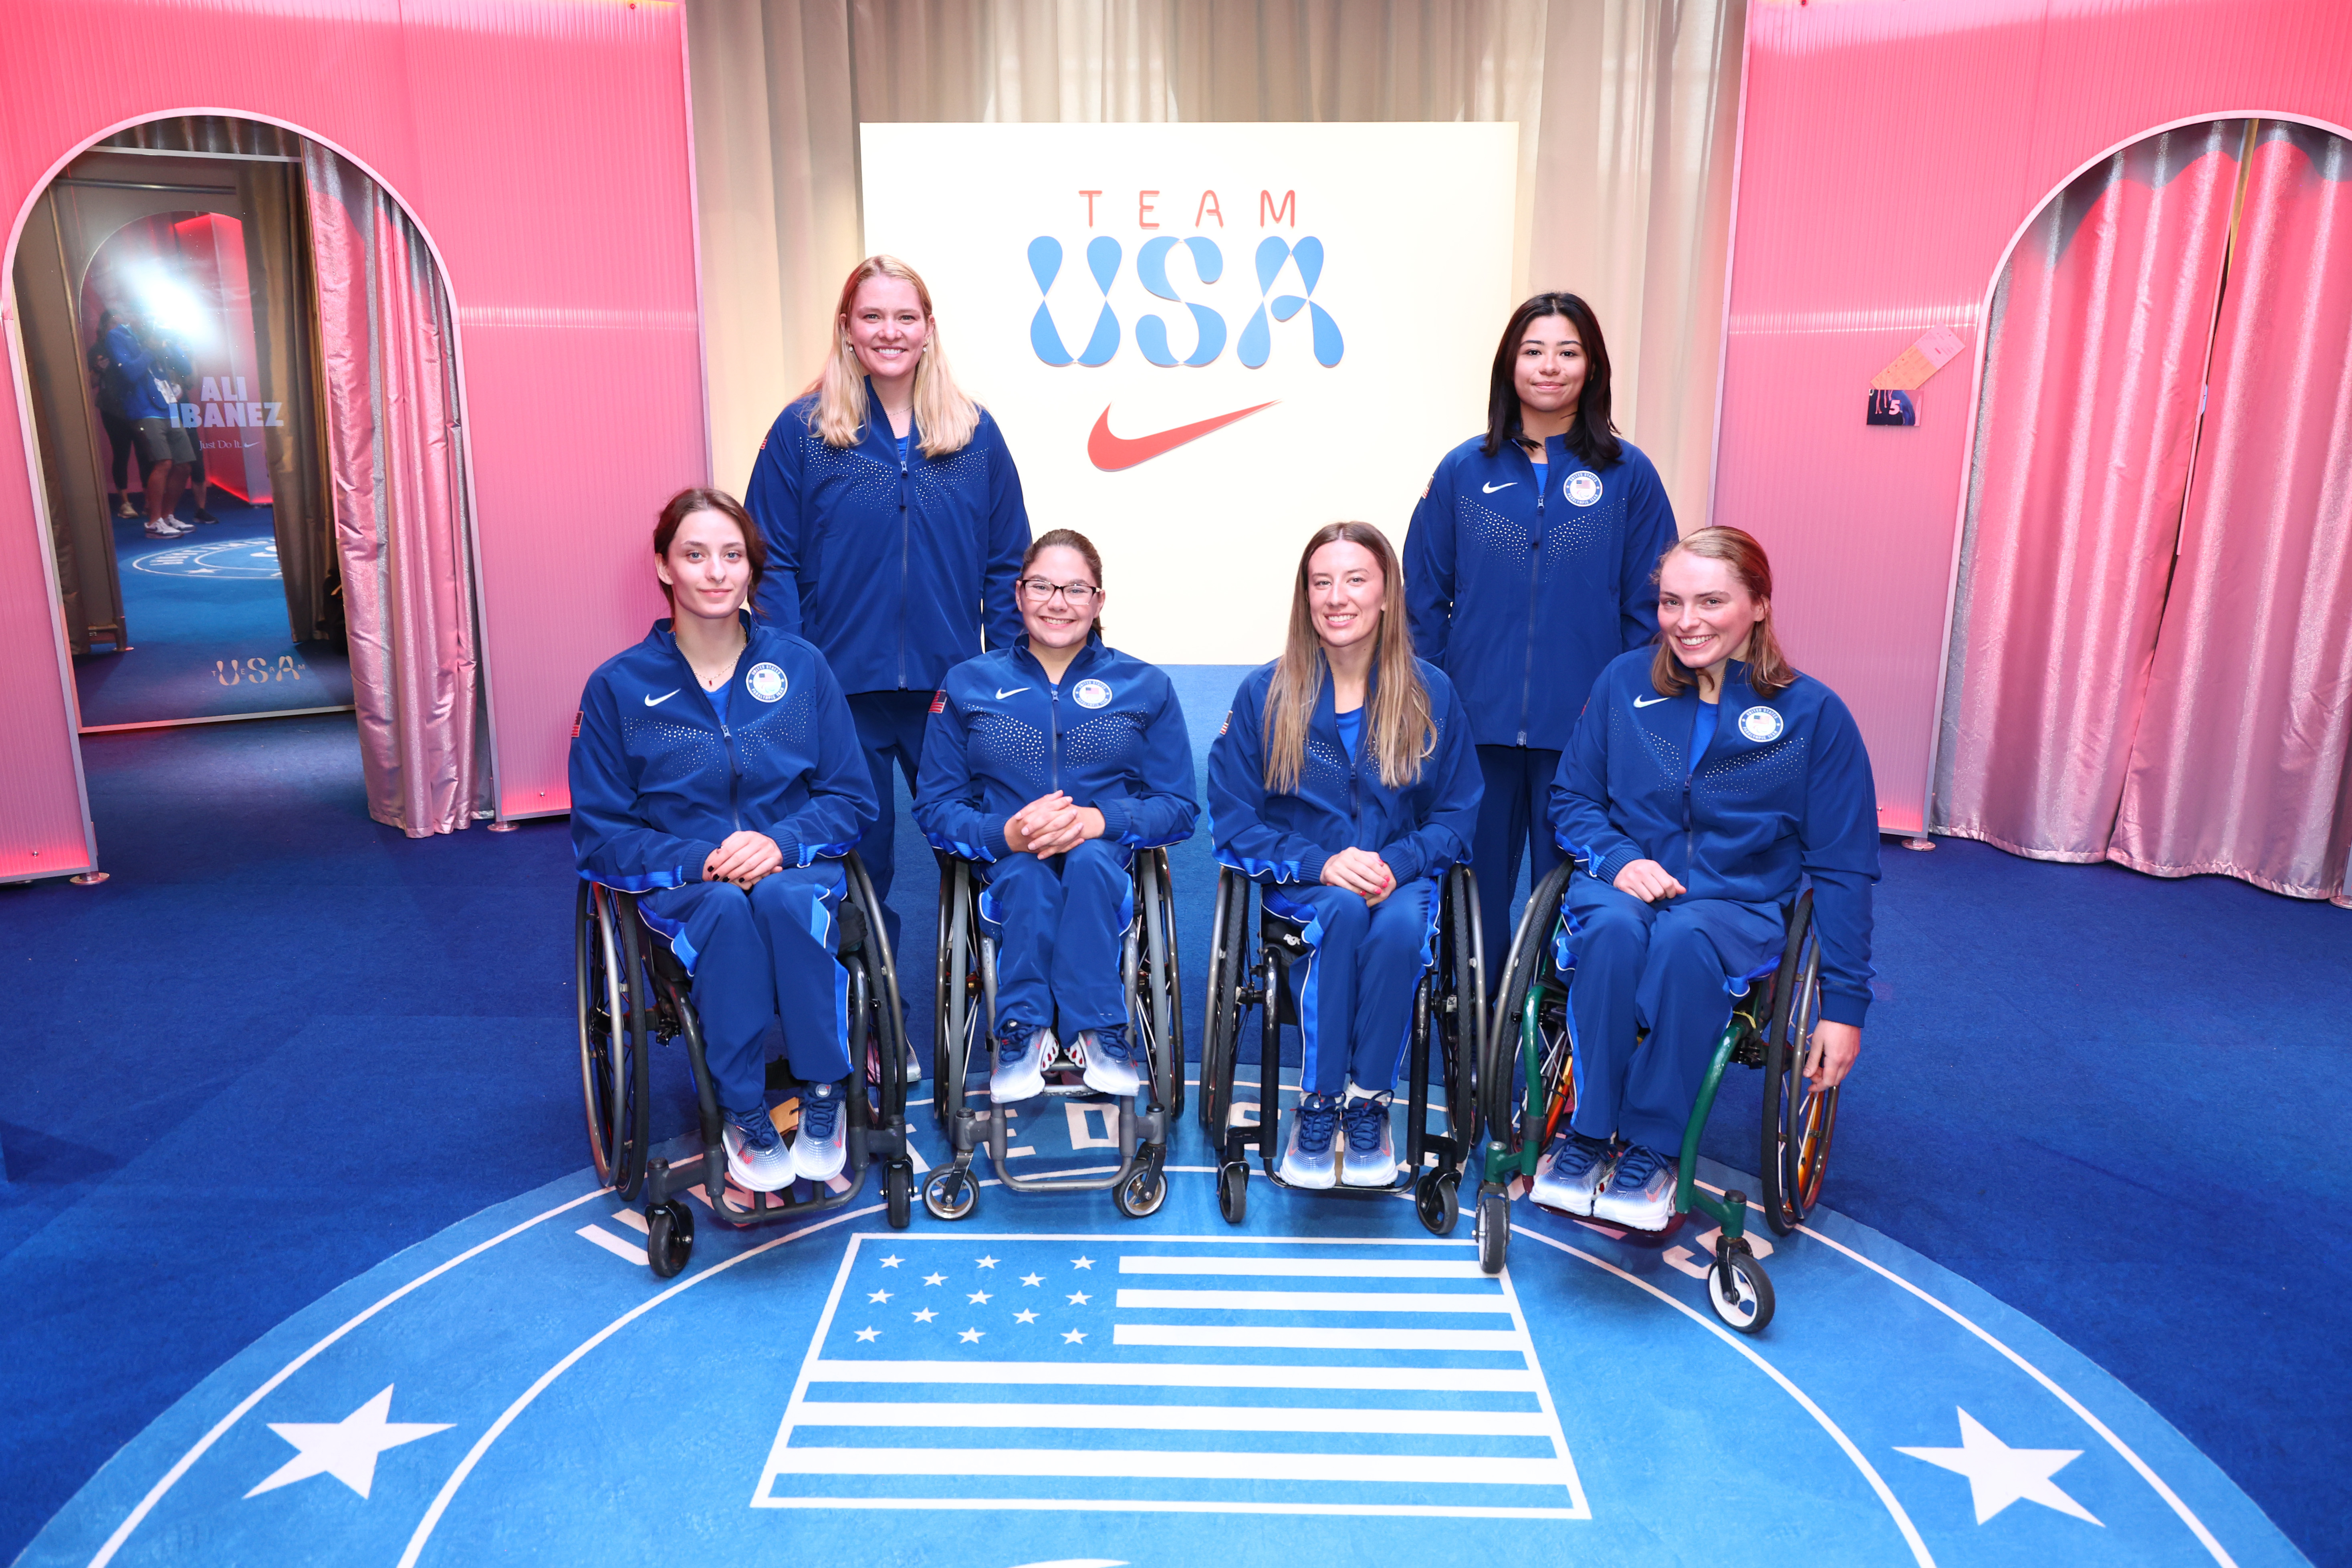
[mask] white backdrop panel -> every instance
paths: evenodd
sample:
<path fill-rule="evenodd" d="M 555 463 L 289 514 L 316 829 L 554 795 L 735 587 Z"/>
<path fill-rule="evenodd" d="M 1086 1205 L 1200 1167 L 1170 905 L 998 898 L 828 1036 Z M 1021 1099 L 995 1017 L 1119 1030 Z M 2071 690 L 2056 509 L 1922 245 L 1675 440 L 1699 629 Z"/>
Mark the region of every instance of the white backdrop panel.
<path fill-rule="evenodd" d="M 1378 523 L 1401 545 L 1412 508 L 1442 452 L 1484 427 L 1485 376 L 1510 298 L 1517 129 L 1515 123 L 1209 124 L 864 124 L 861 128 L 866 248 L 901 256 L 931 287 L 942 345 L 959 382 L 999 419 L 1023 476 L 1033 528 L 1076 527 L 1094 539 L 1105 558 L 1108 626 L 1123 650 L 1162 663 L 1258 663 L 1278 652 L 1296 549 L 1322 523 L 1348 517 Z M 1270 406 L 1128 467 L 1103 468 L 1088 454 L 1098 421 L 1125 444 L 1263 403 Z M 1226 340 L 1206 364 L 1153 364 L 1138 329 L 1157 318 L 1169 358 L 1203 358 L 1202 331 L 1190 305 L 1212 311 Z M 1172 301 L 1146 286 L 1146 247 L 1157 253 Z M 1039 346 L 1034 322 L 1042 299 L 1061 350 Z M 1244 348 L 1260 308 L 1266 308 L 1263 350 Z M 1032 252 L 1040 238 L 1059 245 L 1058 272 Z M 1115 350 L 1097 334 L 1106 306 L 1116 324 Z M 1261 256 L 1279 268 L 1262 289 Z M 1327 318 L 1319 359 L 1315 307 Z"/>

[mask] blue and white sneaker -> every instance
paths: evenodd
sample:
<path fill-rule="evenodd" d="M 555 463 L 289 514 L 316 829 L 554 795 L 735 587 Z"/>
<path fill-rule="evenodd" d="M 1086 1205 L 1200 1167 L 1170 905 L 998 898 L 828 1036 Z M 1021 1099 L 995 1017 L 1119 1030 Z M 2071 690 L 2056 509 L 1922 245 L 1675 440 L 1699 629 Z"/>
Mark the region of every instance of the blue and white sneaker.
<path fill-rule="evenodd" d="M 1341 1159 L 1340 1181 L 1350 1186 L 1389 1186 L 1395 1181 L 1397 1166 L 1391 1128 L 1391 1093 L 1369 1093 L 1350 1083 L 1346 1095 L 1342 1113 L 1346 1146 Z"/>
<path fill-rule="evenodd" d="M 845 1166 L 845 1098 L 839 1082 L 803 1084 L 800 1092 L 800 1121 L 791 1145 L 791 1159 L 798 1176 L 821 1184 L 840 1174 Z"/>
<path fill-rule="evenodd" d="M 1318 1190 L 1330 1189 L 1338 1184 L 1338 1172 L 1334 1144 L 1342 1108 L 1339 1095 L 1311 1093 L 1302 1096 L 1291 1120 L 1290 1135 L 1277 1167 L 1281 1180 L 1291 1186 Z"/>
<path fill-rule="evenodd" d="M 1674 1198 L 1678 1174 L 1677 1162 L 1640 1145 L 1629 1145 L 1620 1153 L 1605 1186 L 1599 1192 L 1592 1208 L 1592 1218 L 1633 1230 L 1653 1232 L 1664 1230 L 1675 1218 Z"/>
<path fill-rule="evenodd" d="M 1538 1164 L 1531 1194 L 1538 1206 L 1572 1215 L 1591 1217 L 1601 1191 L 1608 1185 L 1612 1163 L 1612 1147 L 1607 1140 L 1588 1137 L 1564 1126 Z"/>
<path fill-rule="evenodd" d="M 722 1134 L 729 1174 L 738 1186 L 749 1191 L 763 1192 L 775 1191 L 789 1186 L 794 1177 L 795 1165 L 765 1105 L 750 1112 L 727 1111 Z"/>
<path fill-rule="evenodd" d="M 1057 1049 L 1052 1031 L 1009 1019 L 1000 1021 L 995 1039 L 995 1062 L 988 1083 L 992 1103 L 1005 1104 L 1031 1099 L 1044 1092 L 1044 1061 Z"/>
<path fill-rule="evenodd" d="M 1124 1024 L 1116 1024 L 1095 1030 L 1082 1030 L 1076 1038 L 1076 1052 L 1083 1064 L 1083 1081 L 1087 1088 L 1119 1099 L 1135 1095 L 1142 1085 L 1140 1071 Z"/>

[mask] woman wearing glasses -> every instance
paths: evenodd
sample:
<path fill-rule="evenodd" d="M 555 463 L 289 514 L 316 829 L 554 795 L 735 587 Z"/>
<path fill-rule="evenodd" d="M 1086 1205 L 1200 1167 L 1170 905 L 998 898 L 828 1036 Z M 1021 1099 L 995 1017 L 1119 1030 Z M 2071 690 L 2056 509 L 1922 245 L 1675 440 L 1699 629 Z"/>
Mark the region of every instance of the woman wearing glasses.
<path fill-rule="evenodd" d="M 983 647 L 1005 649 L 1022 627 L 1011 588 L 1030 535 L 1019 476 L 993 419 L 957 388 L 946 363 L 926 286 L 912 269 L 890 256 L 869 256 L 852 270 L 840 295 L 833 347 L 816 381 L 774 421 L 756 461 L 745 502 L 764 537 L 769 559 L 758 605 L 772 626 L 807 638 L 822 651 L 847 695 L 880 811 L 857 845 L 897 947 L 900 919 L 886 904 L 893 883 L 894 765 L 915 784 L 929 698 L 949 668 Z"/>
<path fill-rule="evenodd" d="M 1036 539 L 1022 557 L 1016 588 L 1024 632 L 1009 645 L 955 665 L 932 700 L 916 798 L 915 816 L 934 847 L 979 863 L 987 883 L 981 914 L 999 928 L 996 1053 L 989 1091 L 995 1104 L 1012 1103 L 1039 1094 L 1055 1056 L 1081 1068 L 1087 1087 L 1120 1098 L 1137 1092 L 1143 1063 L 1129 1041 L 1119 940 L 1132 916 L 1129 866 L 1134 852 L 1188 840 L 1198 814 L 1191 747 L 1177 695 L 1161 670 L 1111 649 L 1101 639 L 1102 570 L 1097 549 L 1079 532 L 1055 528 Z"/>
<path fill-rule="evenodd" d="M 1261 883 L 1265 908 L 1302 925 L 1314 956 L 1290 967 L 1304 1040 L 1298 1107 L 1277 1170 L 1285 1184 L 1313 1188 L 1388 1186 L 1396 1176 L 1389 1112 L 1412 1021 L 1412 999 L 1438 925 L 1438 879 L 1468 853 L 1482 786 L 1466 714 L 1444 674 L 1414 657 L 1397 560 L 1384 535 L 1370 525 L 1347 521 L 1318 529 L 1301 556 L 1284 654 L 1244 678 L 1209 760 L 1208 783 L 1218 861 Z M 1345 1155 L 1333 1144 L 1344 1122 Z"/>

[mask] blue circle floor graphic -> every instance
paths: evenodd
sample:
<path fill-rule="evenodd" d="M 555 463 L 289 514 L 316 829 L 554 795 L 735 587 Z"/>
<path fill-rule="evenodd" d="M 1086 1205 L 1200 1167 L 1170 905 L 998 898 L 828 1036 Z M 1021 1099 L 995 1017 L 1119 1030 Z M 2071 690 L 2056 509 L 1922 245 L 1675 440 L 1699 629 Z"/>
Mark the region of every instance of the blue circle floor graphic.
<path fill-rule="evenodd" d="M 1001 1567 L 1568 1562 L 1643 1564 L 2281 1564 L 2305 1561 L 2221 1472 L 2128 1390 L 2031 1321 L 1879 1234 L 1823 1211 L 1769 1253 L 1780 1314 L 1757 1339 L 1727 1333 L 1708 1310 L 1698 1247 L 1640 1251 L 1520 1202 L 1506 1273 L 1481 1275 L 1468 1231 L 1432 1239 L 1406 1202 L 1338 1202 L 1254 1186 L 1243 1228 L 1221 1220 L 1204 1140 L 1187 1116 L 1158 1214 L 1123 1220 L 1107 1193 L 1020 1195 L 988 1183 L 971 1218 L 889 1231 L 879 1200 L 816 1217 L 797 1230 L 734 1231 L 703 1210 L 688 1269 L 665 1282 L 645 1265 L 643 1219 L 584 1174 L 485 1210 L 333 1291 L 219 1369 L 113 1458 L 26 1549 L 24 1564 L 621 1564 L 737 1561 Z M 1019 1107 L 1024 1166 L 1099 1168 L 1106 1121 L 1076 1103 Z M 926 1104 L 911 1110 L 927 1168 L 946 1159 Z"/>

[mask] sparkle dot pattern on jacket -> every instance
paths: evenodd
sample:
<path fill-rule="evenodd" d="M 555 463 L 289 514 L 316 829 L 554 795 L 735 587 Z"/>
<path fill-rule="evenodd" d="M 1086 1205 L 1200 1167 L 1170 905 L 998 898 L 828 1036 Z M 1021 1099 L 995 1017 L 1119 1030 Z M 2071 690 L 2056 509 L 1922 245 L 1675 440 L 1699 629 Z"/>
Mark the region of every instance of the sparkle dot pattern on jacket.
<path fill-rule="evenodd" d="M 632 757 L 644 758 L 638 782 L 641 789 L 679 786 L 714 766 L 723 770 L 727 766 L 726 747 L 716 730 L 648 716 L 625 716 L 621 721 L 625 747 Z"/>
<path fill-rule="evenodd" d="M 1045 731 L 997 711 L 982 709 L 968 715 L 969 745 L 979 771 L 990 771 L 1007 778 L 1029 778 L 1044 783 L 1048 763 L 1048 740 Z"/>
<path fill-rule="evenodd" d="M 1351 774 L 1353 763 L 1347 754 L 1325 741 L 1310 736 L 1307 747 L 1306 770 L 1316 780 L 1327 780 L 1333 784 L 1343 784 Z"/>
<path fill-rule="evenodd" d="M 985 482 L 986 455 L 970 444 L 959 452 L 919 465 L 910 462 L 908 476 L 910 484 L 927 499 L 944 495 L 947 491 L 966 485 L 976 485 Z"/>
<path fill-rule="evenodd" d="M 1736 788 L 1743 793 L 1753 794 L 1804 774 L 1809 735 L 1797 735 L 1770 745 L 1718 758 L 1698 771 L 1693 780 L 1694 790 L 1703 786 L 1727 790 Z"/>
<path fill-rule="evenodd" d="M 812 752 L 814 731 L 812 705 L 806 695 L 796 687 L 789 698 L 775 707 L 757 714 L 749 723 L 734 727 L 736 741 L 748 774 L 757 760 L 778 749 L 798 758 Z"/>
<path fill-rule="evenodd" d="M 1683 746 L 1656 734 L 1635 720 L 1620 707 L 1612 711 L 1612 747 L 1619 737 L 1628 733 L 1639 738 L 1656 762 L 1664 783 L 1678 789 L 1686 778 L 1685 751 Z"/>
<path fill-rule="evenodd" d="M 1107 715 L 1064 730 L 1062 740 L 1063 755 L 1073 763 L 1082 765 L 1123 760 L 1140 761 L 1147 716 L 1133 710 Z"/>
<path fill-rule="evenodd" d="M 1487 553 L 1515 560 L 1528 553 L 1531 527 L 1466 497 L 1456 497 L 1458 526 Z M 1564 508 L 1548 513 L 1543 551 L 1547 565 L 1557 565 L 1589 551 L 1604 539 L 1609 530 L 1601 508 Z"/>

